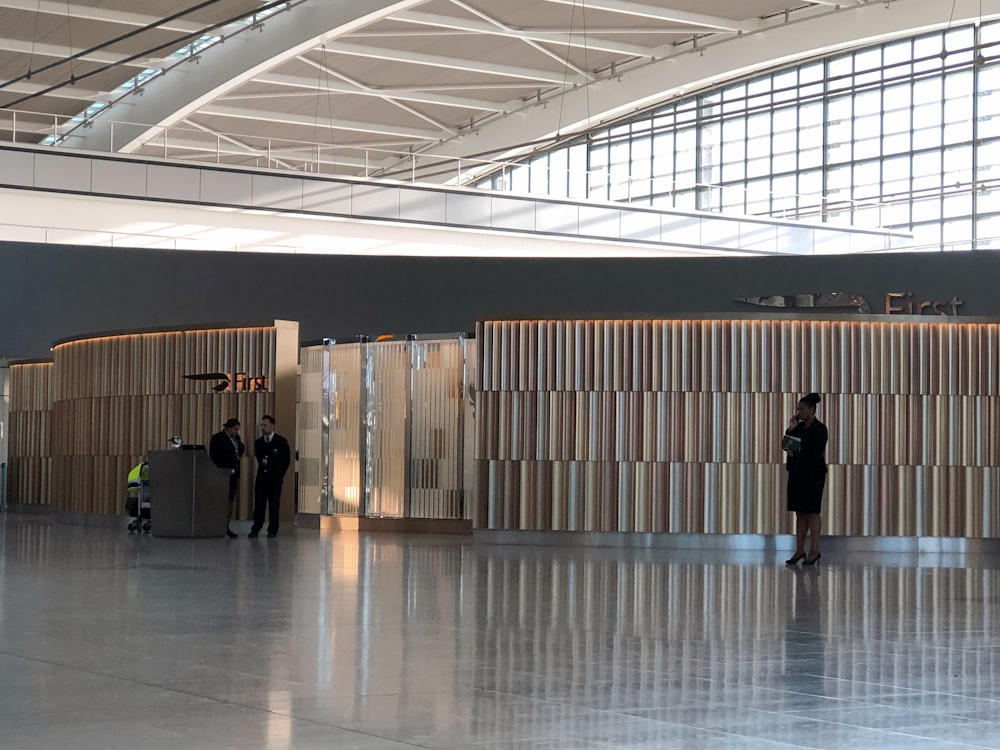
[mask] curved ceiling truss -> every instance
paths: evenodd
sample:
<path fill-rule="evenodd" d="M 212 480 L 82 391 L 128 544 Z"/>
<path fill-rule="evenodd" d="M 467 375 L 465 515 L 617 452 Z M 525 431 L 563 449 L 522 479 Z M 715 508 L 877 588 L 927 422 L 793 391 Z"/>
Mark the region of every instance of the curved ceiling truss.
<path fill-rule="evenodd" d="M 515 158 L 691 90 L 787 61 L 893 35 L 1000 13 L 1000 0 L 893 0 L 503 0 L 294 0 L 280 6 L 247 0 L 212 0 L 196 13 L 174 13 L 169 21 L 153 11 L 157 0 L 87 0 L 87 6 L 44 0 L 0 0 L 0 19 L 13 13 L 9 38 L 0 38 L 0 104 L 14 100 L 21 106 L 56 116 L 92 112 L 55 128 L 66 146 L 338 173 L 411 177 L 448 181 L 474 176 L 476 159 Z M 100 69 L 100 73 L 68 83 L 65 76 L 23 76 L 25 55 L 33 61 L 76 57 L 74 70 Z M 185 46 L 180 53 L 162 45 L 181 39 L 212 39 L 203 49 Z M 122 84 L 149 70 L 166 70 L 121 92 Z M 142 31 L 119 43 L 100 46 L 101 40 L 116 39 L 130 29 Z M 452 157 L 464 157 L 466 172 L 454 172 Z M 44 121 L 38 126 L 38 141 L 54 128 Z M 270 10 L 267 19 L 252 15 L 263 6 Z M 231 23 L 240 13 L 251 22 Z"/>

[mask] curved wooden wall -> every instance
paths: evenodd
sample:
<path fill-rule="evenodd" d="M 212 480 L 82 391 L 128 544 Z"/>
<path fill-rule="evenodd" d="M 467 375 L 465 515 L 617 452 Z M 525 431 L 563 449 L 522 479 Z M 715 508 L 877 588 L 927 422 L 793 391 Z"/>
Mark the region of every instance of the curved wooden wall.
<path fill-rule="evenodd" d="M 10 368 L 10 409 L 9 414 L 10 436 L 8 448 L 8 502 L 26 505 L 46 505 L 50 504 L 52 396 L 52 383 L 53 363 L 14 364 Z"/>
<path fill-rule="evenodd" d="M 54 348 L 53 459 L 52 506 L 59 512 L 115 514 L 122 513 L 127 472 L 151 450 L 164 449 L 170 436 L 180 436 L 184 443 L 207 444 L 229 416 L 239 418 L 248 453 L 244 459 L 237 518 L 249 518 L 252 508 L 252 486 L 255 469 L 253 442 L 260 417 L 267 412 L 276 415 L 279 432 L 287 437 L 295 451 L 295 373 L 297 366 L 298 324 L 279 322 L 276 326 L 142 333 L 95 337 L 59 344 Z M 189 380 L 185 376 L 213 373 L 241 374 L 267 380 L 259 383 L 265 390 L 250 390 L 245 381 L 221 393 L 213 390 L 219 380 Z M 285 485 L 283 516 L 294 513 L 294 473 L 290 473 Z M 291 371 L 291 398 L 277 396 L 275 390 Z"/>
<path fill-rule="evenodd" d="M 480 359 L 477 401 L 477 528 L 497 529 L 775 534 L 791 530 L 791 518 L 785 511 L 785 473 L 779 439 L 799 397 L 812 390 L 824 396 L 818 415 L 831 431 L 827 455 L 830 467 L 824 511 L 824 533 L 850 535 L 1000 537 L 1000 323 L 963 324 L 916 321 L 898 322 L 856 317 L 850 320 L 696 320 L 483 322 L 478 329 Z"/>

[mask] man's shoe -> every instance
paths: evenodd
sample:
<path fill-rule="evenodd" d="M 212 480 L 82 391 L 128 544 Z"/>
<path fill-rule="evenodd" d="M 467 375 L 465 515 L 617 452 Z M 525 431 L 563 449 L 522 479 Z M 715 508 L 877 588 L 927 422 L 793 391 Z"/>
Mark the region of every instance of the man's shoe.
<path fill-rule="evenodd" d="M 226 534 L 228 538 L 234 538 L 238 536 L 238 534 L 229 529 L 228 528 Z"/>
<path fill-rule="evenodd" d="M 268 533 L 267 536 L 267 538 L 276 538 L 277 534 L 275 533 Z"/>
<path fill-rule="evenodd" d="M 251 531 L 248 535 L 248 538 L 256 538 L 259 536 L 259 532 L 255 531 Z"/>

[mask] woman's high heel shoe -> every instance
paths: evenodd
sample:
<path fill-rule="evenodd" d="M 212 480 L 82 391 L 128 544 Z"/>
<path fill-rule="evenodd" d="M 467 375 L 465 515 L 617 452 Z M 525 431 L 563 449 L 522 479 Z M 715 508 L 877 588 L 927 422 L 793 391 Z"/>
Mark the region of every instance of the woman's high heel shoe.
<path fill-rule="evenodd" d="M 791 558 L 785 561 L 786 565 L 792 565 L 797 564 L 801 561 L 806 557 L 805 553 L 798 553 Z"/>
<path fill-rule="evenodd" d="M 821 553 L 817 553 L 815 557 L 810 559 L 808 558 L 803 561 L 803 565 L 814 565 L 818 562 L 821 557 Z"/>

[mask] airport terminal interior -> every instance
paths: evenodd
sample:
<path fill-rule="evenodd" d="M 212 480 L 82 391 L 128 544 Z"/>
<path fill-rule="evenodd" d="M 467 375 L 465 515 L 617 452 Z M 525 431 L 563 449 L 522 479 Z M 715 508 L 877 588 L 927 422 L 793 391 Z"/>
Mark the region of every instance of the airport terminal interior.
<path fill-rule="evenodd" d="M 1000 749 L 1000 34 L 1000 0 L 68 0 L 0 0 L 0 747 L 34 749 L 674 750 Z"/>

